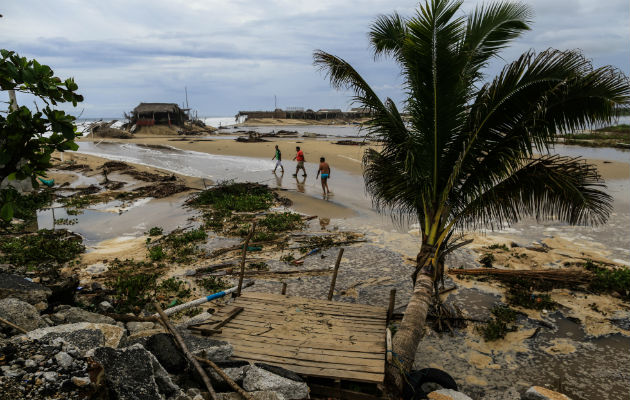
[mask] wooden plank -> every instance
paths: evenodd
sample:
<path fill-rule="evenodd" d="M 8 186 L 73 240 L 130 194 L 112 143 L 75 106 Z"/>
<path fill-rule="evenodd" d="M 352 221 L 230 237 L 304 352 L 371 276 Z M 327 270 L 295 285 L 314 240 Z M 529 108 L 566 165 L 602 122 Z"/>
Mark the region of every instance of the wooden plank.
<path fill-rule="evenodd" d="M 344 364 L 333 362 L 321 362 L 310 360 L 298 359 L 285 357 L 275 356 L 253 352 L 246 350 L 234 349 L 233 356 L 244 358 L 252 358 L 263 359 L 270 363 L 279 362 L 303 367 L 321 369 L 334 369 L 340 371 L 348 371 L 363 372 L 379 374 L 384 373 L 384 362 L 380 365 L 376 366 Z"/>
<path fill-rule="evenodd" d="M 321 344 L 328 343 L 339 343 L 349 345 L 354 345 L 359 344 L 365 346 L 374 346 L 385 347 L 385 338 L 376 340 L 353 335 L 340 335 L 322 334 L 285 331 L 274 329 L 271 327 L 253 327 L 235 326 L 231 325 L 226 327 L 222 328 L 222 335 L 227 335 L 232 333 L 237 334 L 242 334 L 254 336 L 271 337 L 275 338 L 308 341 L 314 341 Z"/>
<path fill-rule="evenodd" d="M 244 300 L 238 299 L 235 303 L 236 305 L 248 308 L 279 310 L 285 311 L 298 309 L 302 312 L 311 313 L 317 313 L 331 315 L 337 315 L 356 319 L 365 320 L 372 319 L 386 321 L 386 311 L 381 313 L 364 313 L 360 311 L 351 311 L 333 308 L 327 309 L 318 308 L 307 304 L 290 304 L 272 303 L 274 302 L 266 303 L 250 299 Z"/>
<path fill-rule="evenodd" d="M 385 344 L 359 342 L 341 341 L 335 340 L 321 341 L 303 337 L 299 339 L 264 335 L 254 336 L 247 334 L 246 331 L 236 329 L 228 331 L 224 328 L 222 334 L 215 336 L 218 339 L 223 339 L 228 341 L 232 339 L 248 339 L 246 340 L 258 339 L 260 343 L 271 343 L 280 345 L 285 344 L 295 346 L 300 346 L 317 349 L 341 350 L 353 352 L 372 353 L 378 354 L 382 357 L 384 352 Z"/>
<path fill-rule="evenodd" d="M 223 320 L 213 327 L 213 329 L 218 329 L 223 327 L 224 326 L 242 312 L 245 309 L 242 307 L 235 307 L 233 310 L 228 313 Z"/>
<path fill-rule="evenodd" d="M 234 347 L 234 351 L 238 353 L 245 353 L 270 356 L 269 361 L 279 358 L 303 365 L 322 365 L 337 369 L 345 369 L 370 372 L 384 372 L 385 364 L 384 358 L 380 360 L 374 359 L 359 359 L 347 357 L 310 354 L 295 352 L 290 352 L 285 350 L 281 351 L 276 348 L 273 349 L 261 347 L 238 345 Z"/>
<path fill-rule="evenodd" d="M 332 379 L 337 378 L 341 378 L 347 380 L 352 380 L 361 382 L 376 383 L 382 383 L 384 380 L 384 374 L 363 372 L 333 369 L 321 367 L 315 368 L 302 366 L 284 362 L 268 362 L 267 358 L 251 357 L 244 357 L 235 355 L 235 358 L 241 358 L 246 360 L 264 362 L 285 368 L 302 375 L 305 375 Z"/>
<path fill-rule="evenodd" d="M 284 321 L 250 321 L 244 318 L 238 318 L 229 323 L 229 327 L 233 328 L 240 327 L 244 329 L 258 329 L 270 328 L 277 330 L 283 330 L 305 332 L 309 334 L 328 335 L 347 337 L 353 336 L 356 340 L 360 341 L 364 339 L 371 341 L 379 340 L 384 333 L 384 329 L 377 331 L 359 331 L 355 329 L 342 327 L 330 328 L 326 326 L 322 326 L 315 323 Z"/>
<path fill-rule="evenodd" d="M 280 310 L 272 310 L 262 307 L 258 308 L 253 306 L 246 310 L 245 316 L 252 316 L 261 317 L 268 316 L 273 319 L 288 320 L 307 320 L 320 323 L 325 323 L 326 321 L 337 324 L 339 326 L 345 326 L 358 328 L 363 327 L 374 329 L 384 329 L 386 325 L 386 320 L 347 318 L 343 316 L 308 312 L 283 312 Z M 216 316 L 211 320 L 217 320 Z M 220 313 L 217 316 L 225 315 Z"/>
<path fill-rule="evenodd" d="M 230 343 L 235 347 L 245 346 L 248 347 L 263 347 L 271 349 L 278 349 L 282 351 L 294 352 L 300 352 L 310 357 L 310 355 L 335 356 L 343 357 L 360 360 L 366 359 L 373 360 L 383 360 L 383 353 L 379 352 L 371 353 L 367 352 L 312 348 L 307 345 L 288 345 L 286 342 L 281 344 L 262 342 L 258 340 L 246 338 L 233 338 L 230 339 Z"/>
<path fill-rule="evenodd" d="M 352 330 L 364 333 L 381 334 L 385 328 L 384 324 L 369 324 L 349 323 L 334 318 L 326 317 L 311 318 L 297 315 L 289 315 L 267 314 L 263 315 L 255 312 L 245 312 L 239 316 L 238 321 L 259 322 L 265 323 L 270 322 L 280 324 L 284 323 L 286 324 L 290 323 L 294 324 L 301 323 L 307 325 L 319 325 L 323 328 L 327 328 L 327 330 Z M 201 324 L 196 325 L 209 328 L 216 322 L 214 320 Z M 217 320 L 220 320 L 226 314 L 219 314 Z"/>
<path fill-rule="evenodd" d="M 294 296 L 284 296 L 276 294 L 253 292 L 247 292 L 242 295 L 242 299 L 251 299 L 259 301 L 272 302 L 277 302 L 283 304 L 302 304 L 317 308 L 326 308 L 341 309 L 356 312 L 361 311 L 367 313 L 386 314 L 388 308 L 384 307 L 366 305 L 354 303 L 349 303 L 306 298 Z"/>

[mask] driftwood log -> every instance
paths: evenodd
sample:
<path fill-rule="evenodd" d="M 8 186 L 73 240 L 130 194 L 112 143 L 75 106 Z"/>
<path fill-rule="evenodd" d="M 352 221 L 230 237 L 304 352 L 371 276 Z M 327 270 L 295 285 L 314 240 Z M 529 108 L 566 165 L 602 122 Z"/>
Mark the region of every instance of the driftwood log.
<path fill-rule="evenodd" d="M 523 278 L 523 279 L 551 281 L 565 283 L 585 284 L 590 282 L 594 276 L 591 272 L 583 270 L 569 269 L 521 270 L 514 270 L 487 268 L 477 268 L 475 269 L 452 269 L 448 271 L 450 275 L 491 276 L 495 277 L 498 279 Z"/>

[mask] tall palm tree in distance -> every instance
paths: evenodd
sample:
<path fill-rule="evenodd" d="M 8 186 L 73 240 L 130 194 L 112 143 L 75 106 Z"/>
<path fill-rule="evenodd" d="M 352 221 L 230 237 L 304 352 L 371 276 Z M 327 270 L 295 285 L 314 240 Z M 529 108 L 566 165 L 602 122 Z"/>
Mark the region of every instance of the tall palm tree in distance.
<path fill-rule="evenodd" d="M 402 389 L 405 375 L 411 369 L 435 286 L 442 276 L 445 255 L 462 244 L 461 232 L 471 229 L 496 227 L 517 222 L 523 216 L 533 216 L 540 220 L 558 219 L 573 224 L 600 224 L 605 222 L 611 210 L 611 197 L 603 191 L 604 184 L 596 169 L 579 158 L 562 157 L 550 154 L 558 132 L 583 128 L 591 124 L 610 121 L 617 105 L 628 103 L 630 92 L 629 80 L 614 67 L 595 68 L 580 52 L 549 49 L 538 53 L 529 51 L 510 63 L 491 81 L 485 81 L 483 70 L 493 58 L 513 40 L 529 29 L 531 10 L 526 4 L 499 2 L 479 6 L 467 16 L 459 12 L 462 1 L 428 0 L 413 17 L 405 18 L 395 13 L 377 18 L 368 34 L 375 57 L 390 56 L 398 63 L 404 80 L 406 121 L 391 98 L 383 102 L 353 67 L 342 59 L 320 50 L 314 52 L 314 63 L 325 72 L 333 87 L 353 90 L 353 101 L 371 110 L 373 116 L 364 126 L 369 136 L 379 141 L 379 148 L 365 151 L 363 162 L 366 188 L 378 210 L 390 211 L 395 218 L 418 220 L 421 232 L 413 292 L 393 342 L 394 362 L 387 370 L 388 387 L 395 393 Z"/>

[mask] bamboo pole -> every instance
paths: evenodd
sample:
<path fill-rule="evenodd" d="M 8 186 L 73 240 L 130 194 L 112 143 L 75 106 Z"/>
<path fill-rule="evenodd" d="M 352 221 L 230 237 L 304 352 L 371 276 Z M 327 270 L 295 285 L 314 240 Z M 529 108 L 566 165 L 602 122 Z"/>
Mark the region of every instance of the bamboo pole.
<path fill-rule="evenodd" d="M 195 356 L 197 360 L 211 367 L 218 374 L 237 392 L 244 398 L 247 400 L 255 400 L 249 393 L 244 390 L 233 380 L 218 366 L 214 362 L 210 360 Z"/>
<path fill-rule="evenodd" d="M 396 289 L 391 289 L 390 292 L 388 308 L 387 315 L 387 320 L 391 320 L 394 311 L 396 294 Z"/>
<path fill-rule="evenodd" d="M 25 334 L 28 332 L 23 328 L 19 326 L 14 324 L 6 319 L 0 318 L 0 323 L 4 324 Z"/>
<path fill-rule="evenodd" d="M 256 225 L 256 221 L 253 221 L 252 224 L 251 229 L 249 233 L 243 246 L 242 258 L 241 259 L 240 273 L 237 291 L 236 292 L 237 297 L 241 295 L 241 291 L 244 277 L 245 267 L 247 248 L 250 240 L 255 230 Z"/>
<path fill-rule="evenodd" d="M 184 354 L 193 365 L 201 377 L 210 395 L 211 400 L 216 400 L 216 394 L 208 376 L 195 357 L 188 349 L 186 345 L 178 331 L 176 331 L 169 321 L 168 317 L 157 302 L 153 302 L 162 322 L 166 328 L 173 336 Z"/>
<path fill-rule="evenodd" d="M 334 269 L 330 287 L 327 299 L 331 302 L 334 292 L 334 290 L 336 282 L 338 271 L 344 250 L 344 248 L 340 248 Z"/>
<path fill-rule="evenodd" d="M 287 283 L 285 282 L 283 282 L 282 286 L 282 290 L 281 294 L 284 295 L 286 295 L 287 287 Z"/>

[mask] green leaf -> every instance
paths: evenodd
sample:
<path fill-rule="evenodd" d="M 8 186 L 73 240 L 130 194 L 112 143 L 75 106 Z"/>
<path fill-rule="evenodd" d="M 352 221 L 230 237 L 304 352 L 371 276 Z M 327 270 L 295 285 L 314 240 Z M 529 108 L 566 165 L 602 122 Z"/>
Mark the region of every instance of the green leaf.
<path fill-rule="evenodd" d="M 12 202 L 6 202 L 0 209 L 0 218 L 8 222 L 13 218 L 14 211 Z"/>

